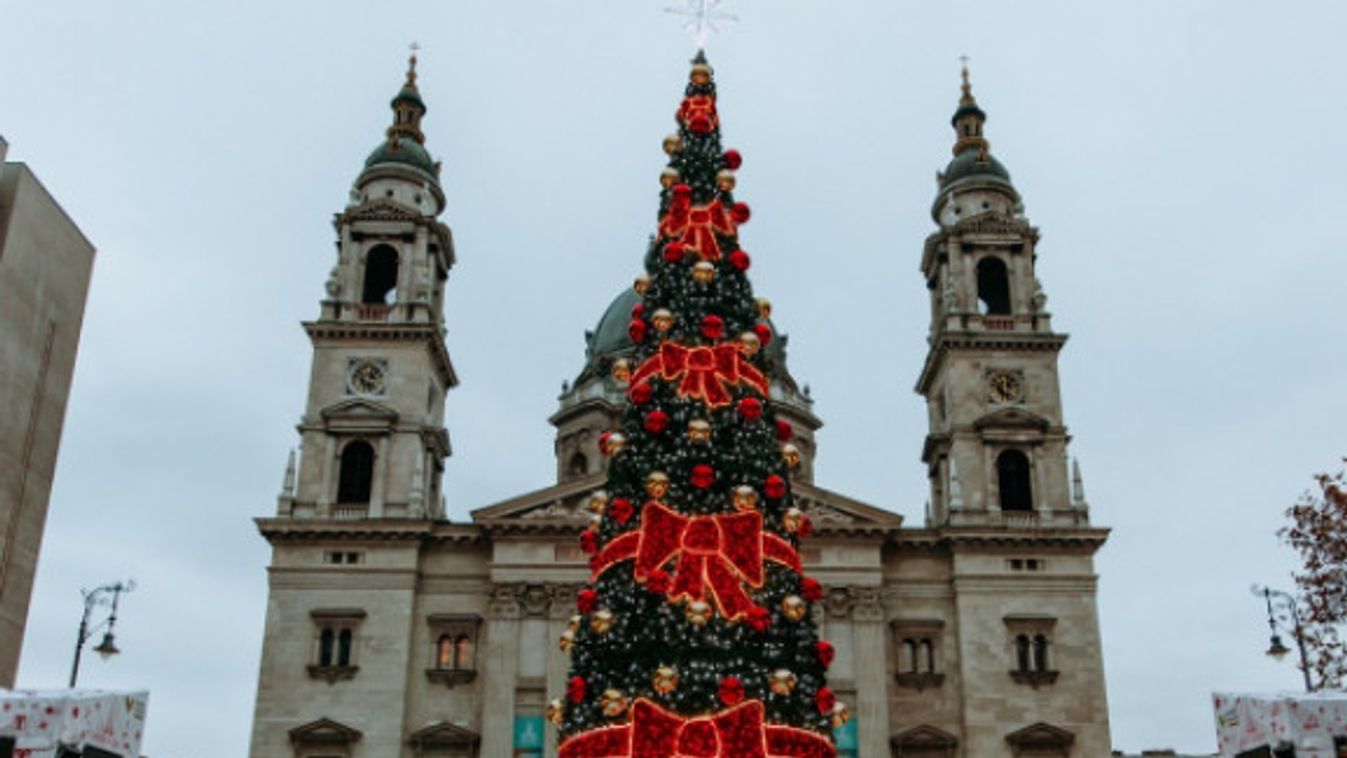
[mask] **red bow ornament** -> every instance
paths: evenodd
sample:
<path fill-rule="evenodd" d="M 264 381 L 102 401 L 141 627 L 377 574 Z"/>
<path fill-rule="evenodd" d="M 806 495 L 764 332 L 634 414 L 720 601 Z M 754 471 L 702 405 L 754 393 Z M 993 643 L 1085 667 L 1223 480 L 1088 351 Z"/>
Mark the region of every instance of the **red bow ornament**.
<path fill-rule="evenodd" d="M 729 405 L 732 399 L 726 385 L 747 384 L 765 396 L 769 391 L 768 380 L 762 372 L 745 359 L 738 344 L 721 344 L 710 347 L 687 347 L 671 342 L 664 342 L 657 353 L 646 360 L 631 376 L 630 383 L 636 385 L 657 374 L 667 382 L 682 378 L 677 391 L 681 397 L 701 398 L 712 408 Z"/>
<path fill-rule="evenodd" d="M 717 234 L 731 236 L 736 235 L 736 226 L 720 200 L 715 200 L 706 205 L 691 207 L 676 199 L 669 211 L 661 221 L 659 231 L 662 236 L 682 243 L 689 249 L 696 251 L 702 260 L 717 260 L 722 256 Z"/>
<path fill-rule="evenodd" d="M 764 723 L 764 707 L 761 701 L 753 700 L 710 716 L 688 719 L 663 709 L 647 699 L 637 699 L 632 708 L 632 723 L 592 730 L 567 739 L 559 748 L 559 758 L 834 758 L 836 752 L 831 742 L 820 734 L 799 728 Z"/>
<path fill-rule="evenodd" d="M 696 95 L 684 99 L 680 105 L 677 116 L 681 123 L 693 129 L 693 122 L 697 120 L 699 128 L 693 130 L 707 132 L 719 127 L 715 98 L 705 95 Z"/>
<path fill-rule="evenodd" d="M 772 560 L 801 572 L 800 559 L 790 543 L 776 535 L 764 532 L 761 513 L 753 511 L 707 516 L 685 517 L 653 500 L 643 508 L 641 528 L 610 541 L 593 559 L 594 579 L 618 561 L 635 558 L 634 578 L 643 583 L 650 574 L 677 558 L 673 580 L 665 593 L 670 602 L 682 599 L 703 600 L 709 593 L 724 618 L 733 621 L 745 617 L 754 606 L 743 585 L 760 588 L 765 580 L 764 560 Z"/>

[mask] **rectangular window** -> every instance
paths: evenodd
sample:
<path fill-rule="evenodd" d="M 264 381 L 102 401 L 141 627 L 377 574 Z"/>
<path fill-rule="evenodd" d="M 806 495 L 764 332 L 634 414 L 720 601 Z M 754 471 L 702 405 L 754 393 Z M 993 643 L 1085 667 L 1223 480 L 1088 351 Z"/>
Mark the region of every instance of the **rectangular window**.
<path fill-rule="evenodd" d="M 544 716 L 530 714 L 528 715 L 516 715 L 514 722 L 514 750 L 513 755 L 517 758 L 542 758 L 545 731 L 544 724 Z"/>

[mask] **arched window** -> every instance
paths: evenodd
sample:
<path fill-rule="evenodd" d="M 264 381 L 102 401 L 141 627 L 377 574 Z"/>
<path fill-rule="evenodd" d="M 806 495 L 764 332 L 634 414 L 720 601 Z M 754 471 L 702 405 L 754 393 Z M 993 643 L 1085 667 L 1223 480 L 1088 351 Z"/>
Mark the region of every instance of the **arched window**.
<path fill-rule="evenodd" d="M 437 642 L 436 649 L 436 668 L 441 669 L 451 669 L 454 665 L 454 641 L 450 635 L 446 634 L 440 636 Z"/>
<path fill-rule="evenodd" d="M 1005 450 L 997 458 L 997 466 L 1000 506 L 1003 511 L 1028 511 L 1033 509 L 1029 459 L 1023 452 L 1016 450 Z"/>
<path fill-rule="evenodd" d="M 915 640 L 911 638 L 903 639 L 904 651 L 905 655 L 909 664 L 909 668 L 912 673 L 918 672 L 918 652 Z"/>
<path fill-rule="evenodd" d="M 398 255 L 394 249 L 386 245 L 381 245 L 370 250 L 366 257 L 362 304 L 388 304 L 388 294 L 396 287 L 398 275 Z"/>
<path fill-rule="evenodd" d="M 368 442 L 356 441 L 346 445 L 341 454 L 339 481 L 338 502 L 345 504 L 362 504 L 370 501 L 374 459 L 374 450 Z"/>
<path fill-rule="evenodd" d="M 581 476 L 587 473 L 588 465 L 586 456 L 582 453 L 577 452 L 571 458 L 568 464 L 567 470 L 570 475 L 575 476 Z"/>
<path fill-rule="evenodd" d="M 934 673 L 934 647 L 932 641 L 928 638 L 923 638 L 920 642 L 919 648 L 920 650 L 920 656 L 925 667 L 925 672 L 930 673 Z"/>
<path fill-rule="evenodd" d="M 981 313 L 989 315 L 1006 315 L 1011 314 L 1009 280 L 1006 265 L 1001 259 L 994 257 L 986 257 L 979 262 L 976 269 L 978 294 Z"/>
<path fill-rule="evenodd" d="M 334 645 L 335 637 L 334 632 L 329 628 L 324 628 L 320 634 L 319 647 L 319 655 L 318 662 L 320 666 L 331 666 L 333 662 Z"/>
<path fill-rule="evenodd" d="M 1033 644 L 1033 652 L 1034 670 L 1041 672 L 1045 672 L 1049 670 L 1048 661 L 1048 642 L 1046 638 L 1043 634 L 1039 634 L 1034 637 Z"/>
<path fill-rule="evenodd" d="M 350 665 L 351 661 L 351 652 L 353 635 L 351 629 L 342 629 L 338 635 L 337 654 L 337 661 L 336 665 L 344 667 Z"/>
<path fill-rule="evenodd" d="M 459 636 L 455 642 L 455 647 L 454 668 L 461 670 L 474 670 L 473 651 L 473 641 L 468 635 L 464 634 Z"/>
<path fill-rule="evenodd" d="M 1027 672 L 1031 671 L 1031 654 L 1030 650 L 1031 646 L 1030 640 L 1027 635 L 1022 634 L 1015 637 L 1016 659 L 1017 670 L 1021 672 Z"/>

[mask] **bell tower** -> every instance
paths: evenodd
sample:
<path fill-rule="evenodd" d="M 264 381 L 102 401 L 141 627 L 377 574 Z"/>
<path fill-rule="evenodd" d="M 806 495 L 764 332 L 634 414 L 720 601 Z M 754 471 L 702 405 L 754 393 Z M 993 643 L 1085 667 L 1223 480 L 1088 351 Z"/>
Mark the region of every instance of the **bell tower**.
<path fill-rule="evenodd" d="M 926 240 L 920 266 L 930 293 L 929 351 L 915 389 L 927 399 L 929 428 L 922 454 L 931 484 L 928 526 L 1085 526 L 1089 520 L 1078 468 L 1068 463 L 1068 435 L 1062 412 L 1056 359 L 1068 336 L 1053 331 L 1045 292 L 1035 273 L 1039 232 L 1024 216 L 1023 205 L 1006 169 L 992 154 L 983 130 L 986 118 L 973 95 L 965 65 L 960 102 L 951 122 L 956 132 L 952 161 L 937 177 L 939 188 L 931 213 L 939 229 Z"/>
<path fill-rule="evenodd" d="M 437 219 L 445 208 L 439 165 L 427 152 L 420 122 L 427 110 L 416 86 L 416 54 L 411 55 L 404 85 L 390 103 L 394 116 L 383 141 L 370 154 L 352 188 L 346 208 L 335 215 L 337 258 L 329 276 L 318 319 L 303 324 L 315 350 L 306 410 L 299 426 L 302 451 L 297 465 L 292 453 L 278 505 L 278 517 L 333 519 L 394 518 L 443 518 L 440 479 L 451 446 L 444 425 L 444 396 L 457 382 L 444 339 L 443 310 L 444 285 L 455 258 L 451 230 Z"/>

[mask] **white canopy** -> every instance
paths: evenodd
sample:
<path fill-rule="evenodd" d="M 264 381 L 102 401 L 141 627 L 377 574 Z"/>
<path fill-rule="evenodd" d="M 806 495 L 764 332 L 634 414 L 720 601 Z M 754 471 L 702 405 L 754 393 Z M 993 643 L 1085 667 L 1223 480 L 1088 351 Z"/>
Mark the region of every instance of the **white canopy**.
<path fill-rule="evenodd" d="M 1347 737 L 1347 692 L 1327 691 L 1309 694 L 1303 693 L 1213 693 L 1213 698 L 1220 755 L 1224 757 L 1265 746 L 1274 748 L 1288 743 L 1295 747 L 1297 758 L 1337 758 L 1334 737 Z"/>
<path fill-rule="evenodd" d="M 82 749 L 92 746 L 129 758 L 139 758 L 149 692 L 118 692 L 94 690 L 23 690 L 11 691 L 0 689 L 0 736 L 15 739 L 15 758 L 50 758 L 61 745 Z"/>

